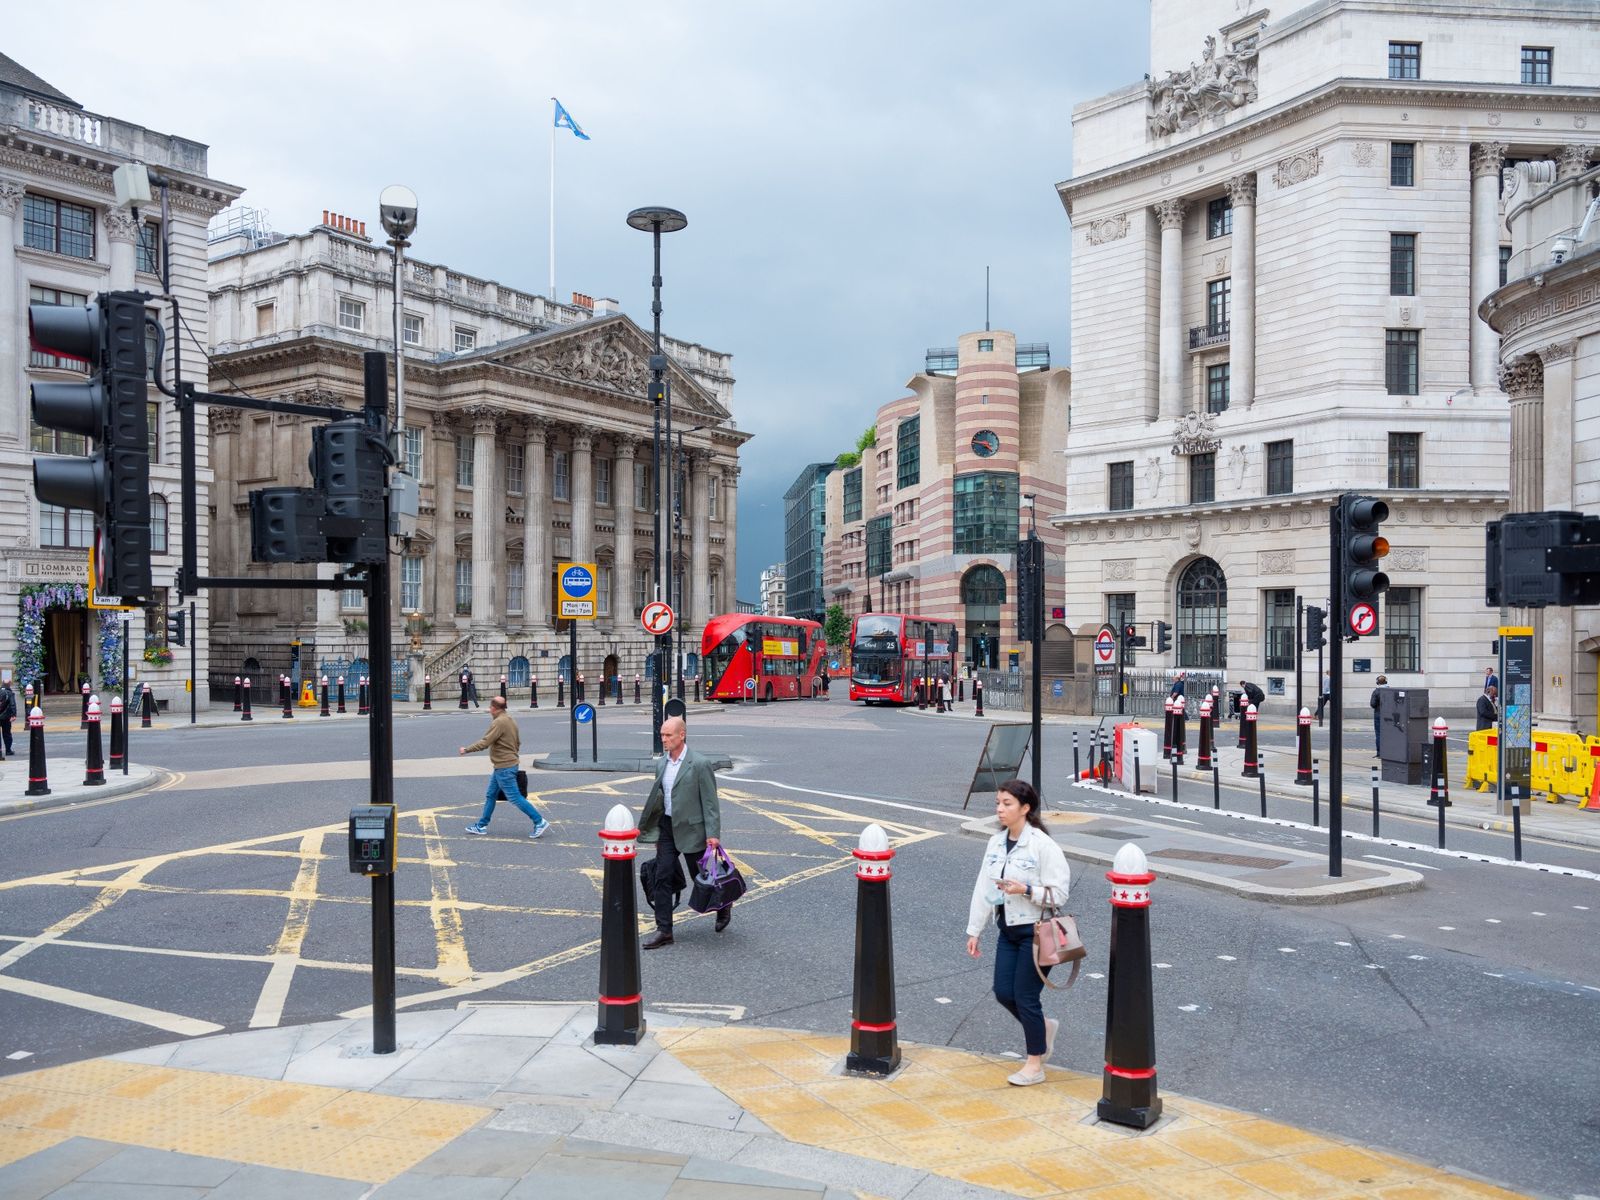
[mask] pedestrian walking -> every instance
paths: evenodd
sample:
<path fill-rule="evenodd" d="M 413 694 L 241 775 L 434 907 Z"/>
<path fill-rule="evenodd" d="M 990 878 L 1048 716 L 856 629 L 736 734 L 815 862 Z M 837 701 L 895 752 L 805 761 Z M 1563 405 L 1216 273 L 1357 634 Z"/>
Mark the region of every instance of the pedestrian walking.
<path fill-rule="evenodd" d="M 1032 785 L 1014 778 L 1000 785 L 994 806 L 1001 829 L 989 840 L 978 872 L 969 910 L 967 953 L 974 958 L 981 957 L 980 938 L 985 926 L 992 921 L 998 929 L 993 989 L 996 1000 L 1022 1025 L 1027 1056 L 1021 1068 L 1007 1078 L 1011 1085 L 1024 1086 L 1045 1082 L 1044 1060 L 1051 1055 L 1059 1022 L 1042 1014 L 1041 995 L 1049 968 L 1037 967 L 1034 954 L 1034 928 L 1046 909 L 1064 905 L 1071 882 L 1067 861 L 1040 818 L 1040 800 Z"/>
<path fill-rule="evenodd" d="M 463 668 L 462 673 L 463 680 L 462 693 L 471 702 L 474 707 L 481 707 L 479 695 L 473 674 L 469 668 Z M 491 698 L 491 711 L 493 707 L 493 698 Z"/>
<path fill-rule="evenodd" d="M 686 877 L 693 879 L 706 848 L 720 846 L 720 803 L 712 761 L 686 747 L 686 723 L 678 717 L 664 719 L 659 731 L 664 752 L 656 768 L 656 777 L 640 817 L 638 843 L 657 845 L 654 870 L 655 890 L 651 899 L 656 919 L 657 933 L 642 944 L 646 951 L 673 944 L 673 901 L 674 857 L 681 853 L 688 868 Z M 718 910 L 714 928 L 720 934 L 731 921 L 731 904 Z"/>
<path fill-rule="evenodd" d="M 1174 677 L 1169 694 L 1169 698 L 1179 698 L 1185 696 L 1186 680 L 1186 672 L 1180 670 Z"/>
<path fill-rule="evenodd" d="M 1388 685 L 1386 675 L 1379 675 L 1370 698 L 1370 705 L 1372 710 L 1375 741 L 1374 757 L 1380 756 L 1380 701 L 1379 690 Z"/>
<path fill-rule="evenodd" d="M 496 695 L 490 701 L 491 722 L 483 738 L 470 746 L 459 747 L 458 754 L 463 755 L 489 749 L 492 770 L 486 791 L 485 805 L 477 822 L 465 828 L 468 834 L 486 835 L 497 802 L 502 796 L 516 806 L 535 823 L 530 838 L 539 839 L 549 830 L 550 824 L 528 800 L 522 791 L 517 778 L 517 767 L 520 750 L 520 732 L 515 722 L 508 714 L 506 697 Z"/>
<path fill-rule="evenodd" d="M 1498 722 L 1497 697 L 1497 687 L 1493 684 L 1489 684 L 1478 698 L 1476 704 L 1476 730 L 1485 730 L 1493 728 Z"/>
<path fill-rule="evenodd" d="M 1320 724 L 1322 722 L 1325 710 L 1332 698 L 1332 686 L 1331 673 L 1325 671 L 1322 676 L 1316 713 L 1316 718 Z"/>
<path fill-rule="evenodd" d="M 10 680 L 0 681 L 0 744 L 3 744 L 3 757 L 14 757 L 12 723 L 18 714 L 17 701 Z"/>
<path fill-rule="evenodd" d="M 1483 691 L 1487 692 L 1491 689 L 1498 690 L 1499 682 L 1493 666 L 1485 667 L 1485 673 Z"/>

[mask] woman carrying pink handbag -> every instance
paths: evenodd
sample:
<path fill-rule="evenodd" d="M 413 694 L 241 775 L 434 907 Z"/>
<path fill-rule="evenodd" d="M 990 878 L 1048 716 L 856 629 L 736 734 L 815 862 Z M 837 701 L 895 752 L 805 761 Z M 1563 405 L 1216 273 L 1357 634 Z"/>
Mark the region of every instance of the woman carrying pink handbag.
<path fill-rule="evenodd" d="M 1027 1056 L 1022 1068 L 1007 1078 L 1011 1085 L 1026 1086 L 1045 1082 L 1044 1060 L 1051 1054 L 1059 1021 L 1044 1018 L 1040 997 L 1051 966 L 1035 964 L 1035 927 L 1047 913 L 1065 902 L 1070 885 L 1070 873 L 1064 855 L 1050 837 L 1039 815 L 1040 803 L 1034 787 L 1017 778 L 1001 784 L 994 803 L 1001 828 L 989 841 L 976 880 L 969 911 L 967 953 L 980 958 L 979 940 L 985 925 L 993 921 L 998 932 L 993 989 L 996 998 L 1022 1025 Z"/>

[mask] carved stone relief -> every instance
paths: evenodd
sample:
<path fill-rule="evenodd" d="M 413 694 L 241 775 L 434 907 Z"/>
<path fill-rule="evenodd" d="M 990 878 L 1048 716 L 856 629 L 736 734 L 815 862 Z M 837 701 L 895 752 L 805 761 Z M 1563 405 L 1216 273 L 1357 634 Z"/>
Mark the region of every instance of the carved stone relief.
<path fill-rule="evenodd" d="M 1089 225 L 1088 240 L 1091 245 L 1099 245 L 1122 239 L 1127 235 L 1129 228 L 1129 221 L 1126 214 L 1119 214 L 1114 216 L 1100 219 L 1093 222 Z"/>
<path fill-rule="evenodd" d="M 1320 150 L 1315 147 L 1309 150 L 1300 152 L 1280 161 L 1274 175 L 1274 182 L 1280 190 L 1305 181 L 1317 175 L 1322 164 Z"/>
<path fill-rule="evenodd" d="M 1208 412 L 1197 412 L 1191 411 L 1180 418 L 1176 425 L 1171 453 L 1176 456 L 1213 453 L 1220 447 L 1221 443 L 1215 429 L 1215 415 Z"/>
<path fill-rule="evenodd" d="M 1295 571 L 1295 551 L 1291 549 L 1281 550 L 1261 551 L 1258 555 L 1258 574 L 1265 576 L 1291 574 Z"/>
<path fill-rule="evenodd" d="M 1361 167 L 1367 167 L 1373 164 L 1375 156 L 1374 144 L 1369 141 L 1356 141 L 1351 148 L 1351 159 L 1354 164 Z"/>
<path fill-rule="evenodd" d="M 1103 579 L 1108 582 L 1119 582 L 1134 579 L 1135 560 L 1129 559 L 1103 560 Z"/>
<path fill-rule="evenodd" d="M 1458 160 L 1458 146 L 1452 143 L 1441 143 L 1436 148 L 1436 161 L 1439 168 L 1446 170 L 1454 170 Z"/>
<path fill-rule="evenodd" d="M 1425 548 L 1415 547 L 1395 548 L 1387 558 L 1386 566 L 1390 571 L 1427 572 L 1427 552 Z"/>
<path fill-rule="evenodd" d="M 1207 36 L 1201 61 L 1180 72 L 1169 72 L 1161 79 L 1150 84 L 1151 112 L 1147 120 L 1150 136 L 1159 137 L 1196 128 L 1206 119 L 1222 118 L 1257 98 L 1257 52 L 1254 46 L 1218 52 L 1217 37 Z"/>
<path fill-rule="evenodd" d="M 1145 479 L 1148 494 L 1153 499 L 1158 496 L 1162 479 L 1164 459 L 1160 454 L 1149 454 L 1146 459 Z"/>
<path fill-rule="evenodd" d="M 1235 445 L 1228 453 L 1228 465 L 1234 476 L 1236 490 L 1244 486 L 1245 475 L 1248 463 L 1248 454 L 1243 445 Z"/>
<path fill-rule="evenodd" d="M 1501 366 L 1499 374 L 1500 388 L 1514 400 L 1531 398 L 1543 394 L 1543 363 L 1537 355 L 1526 355 Z"/>

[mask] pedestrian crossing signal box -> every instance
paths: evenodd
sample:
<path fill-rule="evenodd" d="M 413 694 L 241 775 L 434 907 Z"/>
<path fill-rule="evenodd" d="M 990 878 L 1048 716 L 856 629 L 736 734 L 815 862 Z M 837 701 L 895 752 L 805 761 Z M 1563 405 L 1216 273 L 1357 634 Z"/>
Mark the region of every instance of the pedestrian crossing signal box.
<path fill-rule="evenodd" d="M 349 821 L 349 866 L 352 873 L 367 875 L 386 875 L 394 873 L 396 858 L 395 809 L 392 805 L 352 807 Z"/>

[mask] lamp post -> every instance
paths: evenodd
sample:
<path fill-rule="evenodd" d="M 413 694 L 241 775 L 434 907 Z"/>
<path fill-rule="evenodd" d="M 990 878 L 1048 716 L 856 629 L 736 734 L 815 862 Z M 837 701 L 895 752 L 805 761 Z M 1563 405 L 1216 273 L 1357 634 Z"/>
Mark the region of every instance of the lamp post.
<path fill-rule="evenodd" d="M 703 425 L 696 425 L 687 430 L 679 430 L 672 474 L 675 497 L 673 512 L 675 543 L 675 566 L 677 583 L 675 593 L 676 625 L 686 634 L 689 624 L 688 605 L 684 601 L 685 592 L 683 584 L 684 566 L 682 542 L 683 495 L 685 490 L 680 475 L 684 459 L 683 434 L 702 431 L 710 427 Z M 679 700 L 684 700 L 684 681 L 683 662 L 686 652 L 686 638 L 680 635 L 676 663 L 676 693 Z"/>
<path fill-rule="evenodd" d="M 1022 496 L 1022 503 L 1028 512 L 1029 528 L 1024 549 L 1028 558 L 1028 570 L 1017 572 L 1028 582 L 1019 591 L 1019 615 L 1023 604 L 1027 606 L 1032 681 L 1031 714 L 1031 760 L 1032 782 L 1037 792 L 1042 789 L 1041 748 L 1042 695 L 1043 585 L 1044 558 L 1036 525 L 1036 493 Z"/>
<path fill-rule="evenodd" d="M 651 399 L 654 415 L 652 446 L 652 476 L 656 490 L 656 501 L 653 507 L 653 564 L 656 599 L 663 599 L 663 585 L 671 579 L 670 544 L 666 551 L 669 558 L 663 570 L 661 479 L 662 449 L 662 408 L 667 406 L 667 433 L 670 440 L 670 402 L 667 396 L 665 377 L 667 361 L 661 347 L 661 234 L 685 229 L 688 220 L 681 211 L 661 206 L 650 206 L 631 210 L 626 219 L 629 227 L 651 233 L 653 242 L 652 308 L 653 328 L 653 348 L 649 363 L 651 371 Z M 671 635 L 657 635 L 652 706 L 652 745 L 655 756 L 662 752 L 660 733 L 663 711 L 662 685 L 671 657 Z M 671 496 L 669 480 L 668 503 Z"/>

